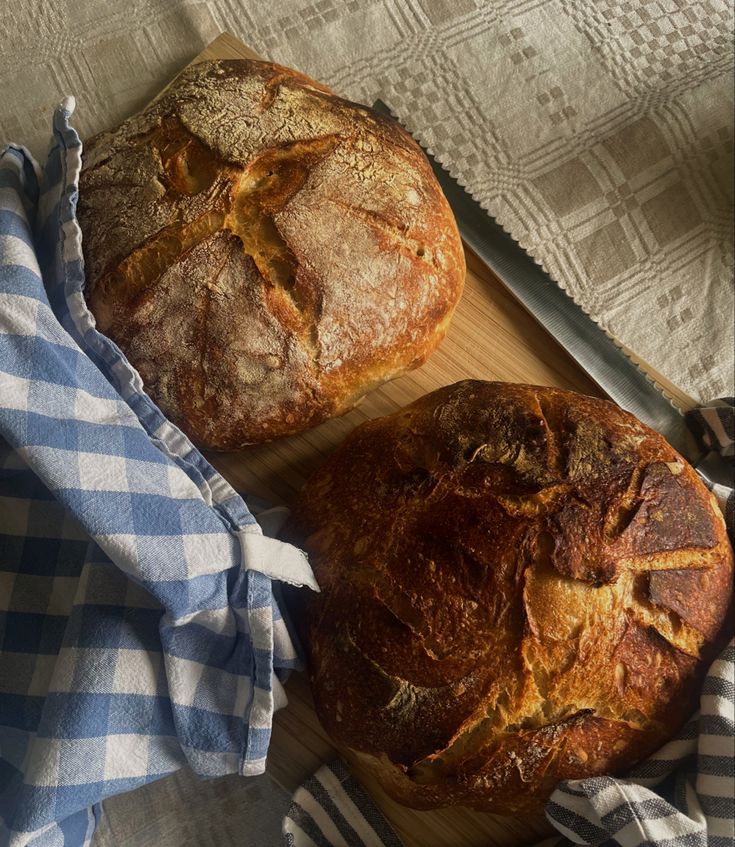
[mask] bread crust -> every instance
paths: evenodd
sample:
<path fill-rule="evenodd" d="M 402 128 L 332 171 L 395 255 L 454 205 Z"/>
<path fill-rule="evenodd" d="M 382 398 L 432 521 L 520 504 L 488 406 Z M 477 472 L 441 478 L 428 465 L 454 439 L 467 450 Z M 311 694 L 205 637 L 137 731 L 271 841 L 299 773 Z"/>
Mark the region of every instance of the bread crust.
<path fill-rule="evenodd" d="M 559 780 L 605 773 L 622 773 L 654 751 L 681 726 L 696 705 L 699 683 L 724 625 L 732 590 L 733 555 L 716 502 L 689 464 L 656 433 L 612 403 L 552 388 L 466 381 L 433 392 L 394 415 L 360 425 L 304 487 L 293 511 L 285 536 L 305 547 L 322 590 L 310 603 L 306 636 L 317 713 L 330 736 L 366 764 L 396 800 L 419 809 L 455 804 L 508 814 L 537 811 Z"/>
<path fill-rule="evenodd" d="M 422 151 L 395 122 L 338 96 L 302 74 L 272 63 L 244 60 L 203 62 L 186 70 L 157 102 L 113 131 L 97 136 L 86 145 L 78 209 L 83 234 L 88 303 L 100 329 L 119 344 L 164 412 L 203 448 L 232 449 L 300 431 L 348 410 L 372 388 L 422 363 L 442 340 L 464 284 L 464 255 L 454 219 Z"/>

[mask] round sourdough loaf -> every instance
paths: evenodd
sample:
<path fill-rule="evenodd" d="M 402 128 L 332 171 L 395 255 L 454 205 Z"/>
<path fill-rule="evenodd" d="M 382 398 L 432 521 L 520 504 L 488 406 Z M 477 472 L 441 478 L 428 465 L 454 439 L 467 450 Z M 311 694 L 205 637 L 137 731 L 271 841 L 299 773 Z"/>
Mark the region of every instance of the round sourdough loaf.
<path fill-rule="evenodd" d="M 396 800 L 419 809 L 458 804 L 505 814 L 537 811 L 558 780 L 626 771 L 674 733 L 695 707 L 700 681 L 726 619 L 732 584 L 732 552 L 717 505 L 692 468 L 656 433 L 610 402 L 550 388 L 466 381 L 436 391 L 395 414 L 360 425 L 306 485 L 293 510 L 285 536 L 304 544 L 322 590 L 309 607 L 306 637 L 316 709 L 326 729 L 338 745 L 362 761 Z"/>
<path fill-rule="evenodd" d="M 422 151 L 395 122 L 340 98 L 306 76 L 267 62 L 235 60 L 202 63 L 186 70 L 157 102 L 113 131 L 95 137 L 86 145 L 78 208 L 84 240 L 88 303 L 100 329 L 119 344 L 164 412 L 203 447 L 231 449 L 297 432 L 348 410 L 372 388 L 422 363 L 443 338 L 464 282 L 464 256 L 453 216 Z"/>

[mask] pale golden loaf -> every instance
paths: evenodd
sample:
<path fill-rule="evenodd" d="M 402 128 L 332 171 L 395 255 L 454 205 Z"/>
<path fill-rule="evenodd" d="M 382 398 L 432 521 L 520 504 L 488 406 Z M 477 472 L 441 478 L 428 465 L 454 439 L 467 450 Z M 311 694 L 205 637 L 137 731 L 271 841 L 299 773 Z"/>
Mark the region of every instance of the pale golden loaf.
<path fill-rule="evenodd" d="M 456 804 L 503 813 L 536 812 L 559 780 L 605 773 L 621 774 L 660 746 L 695 709 L 700 682 L 725 621 L 732 588 L 733 555 L 716 502 L 691 467 L 656 433 L 610 402 L 550 388 L 466 381 L 433 392 L 395 414 L 360 425 L 304 487 L 294 508 L 285 536 L 305 546 L 322 591 L 310 601 L 306 638 L 313 691 L 319 718 L 336 744 L 363 762 L 397 801 L 421 809 Z"/>
<path fill-rule="evenodd" d="M 100 329 L 119 344 L 164 412 L 202 447 L 231 449 L 297 432 L 350 409 L 368 390 L 423 362 L 442 339 L 464 284 L 464 256 L 453 216 L 422 151 L 396 123 L 339 97 L 306 76 L 272 63 L 243 60 L 205 62 L 187 69 L 156 103 L 114 130 L 86 143 L 78 209 L 83 235 L 88 303 Z"/>

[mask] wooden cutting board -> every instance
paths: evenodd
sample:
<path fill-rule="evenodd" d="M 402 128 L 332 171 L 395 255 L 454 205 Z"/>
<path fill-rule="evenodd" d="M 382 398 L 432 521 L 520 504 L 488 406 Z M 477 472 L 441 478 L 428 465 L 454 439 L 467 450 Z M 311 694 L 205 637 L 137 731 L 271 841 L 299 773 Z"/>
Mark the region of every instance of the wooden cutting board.
<path fill-rule="evenodd" d="M 368 418 L 389 414 L 430 391 L 466 377 L 554 386 L 604 396 L 554 340 L 523 310 L 490 271 L 467 250 L 467 273 L 465 290 L 444 343 L 423 367 L 374 391 L 355 410 L 299 436 L 229 454 L 211 454 L 207 456 L 238 491 L 288 505 L 306 479 L 353 428 Z M 513 819 L 457 808 L 420 813 L 395 804 L 354 762 L 351 767 L 408 847 L 492 847 L 529 845 L 553 831 L 543 819 Z M 267 771 L 290 793 L 322 763 L 336 755 L 314 713 L 306 676 L 294 673 L 287 686 L 289 705 L 276 716 Z M 232 35 L 222 34 L 193 61 L 222 58 L 260 58 Z M 659 377 L 683 406 L 694 402 Z"/>

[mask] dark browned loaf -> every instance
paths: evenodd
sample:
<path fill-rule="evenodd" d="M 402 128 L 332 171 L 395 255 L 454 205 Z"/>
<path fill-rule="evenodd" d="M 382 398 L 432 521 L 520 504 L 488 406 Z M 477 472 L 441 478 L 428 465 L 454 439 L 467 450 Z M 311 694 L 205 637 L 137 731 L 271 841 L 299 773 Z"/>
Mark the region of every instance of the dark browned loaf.
<path fill-rule="evenodd" d="M 101 134 L 86 144 L 78 208 L 84 239 L 88 302 L 100 329 L 119 344 L 164 412 L 201 446 L 227 450 L 297 432 L 350 409 L 368 390 L 423 362 L 442 339 L 464 284 L 464 258 L 454 219 L 422 151 L 398 125 L 367 108 L 343 100 L 306 76 L 275 64 L 246 60 L 210 61 L 188 68 L 158 102 L 109 133 Z"/>
<path fill-rule="evenodd" d="M 312 684 L 318 715 L 332 738 L 366 764 L 395 799 L 416 809 L 458 804 L 506 814 L 537 810 L 559 779 L 626 771 L 674 733 L 695 707 L 700 681 L 726 616 L 732 585 L 733 554 L 716 503 L 691 467 L 656 433 L 611 403 L 560 390 L 466 380 L 431 393 L 396 414 L 360 425 L 303 488 L 286 533 L 306 548 L 322 590 L 310 607 L 307 636 Z"/>

